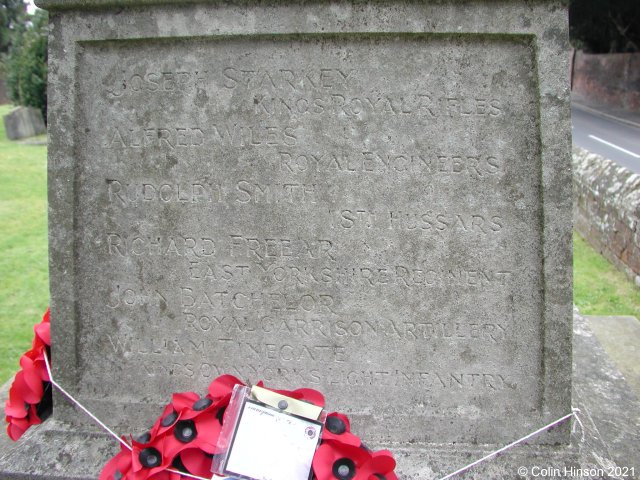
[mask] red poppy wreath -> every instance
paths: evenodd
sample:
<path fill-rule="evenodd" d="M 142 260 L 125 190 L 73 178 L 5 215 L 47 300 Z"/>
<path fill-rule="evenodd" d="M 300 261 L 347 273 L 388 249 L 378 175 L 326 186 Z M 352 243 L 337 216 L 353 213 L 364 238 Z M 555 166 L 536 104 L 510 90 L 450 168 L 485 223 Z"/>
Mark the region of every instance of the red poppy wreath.
<path fill-rule="evenodd" d="M 213 457 L 222 453 L 218 438 L 227 417 L 225 413 L 235 386 L 244 384 L 233 375 L 222 375 L 210 383 L 206 396 L 201 396 L 193 392 L 174 393 L 160 416 L 146 433 L 128 439 L 122 436 L 122 448 L 103 468 L 98 480 L 177 480 L 193 478 L 210 478 Z M 351 431 L 349 419 L 344 414 L 333 412 L 326 416 L 320 444 L 314 455 L 312 463 L 313 479 L 318 480 L 397 480 L 394 470 L 397 463 L 388 450 L 372 451 Z M 49 310 L 36 327 L 32 348 L 20 358 L 21 370 L 16 374 L 5 409 L 9 435 L 15 442 L 33 424 L 41 423 L 51 411 L 51 384 L 44 358 L 50 359 Z M 301 388 L 293 391 L 279 390 L 272 391 L 325 408 L 324 396 L 314 389 Z M 260 381 L 257 386 L 265 387 Z"/>
<path fill-rule="evenodd" d="M 12 441 L 17 441 L 30 426 L 40 423 L 48 417 L 52 408 L 52 388 L 45 364 L 44 357 L 50 358 L 50 313 L 47 309 L 41 322 L 34 327 L 35 335 L 31 349 L 20 357 L 20 370 L 16 375 L 10 388 L 9 397 L 5 405 L 5 417 L 7 424 L 7 432 Z"/>

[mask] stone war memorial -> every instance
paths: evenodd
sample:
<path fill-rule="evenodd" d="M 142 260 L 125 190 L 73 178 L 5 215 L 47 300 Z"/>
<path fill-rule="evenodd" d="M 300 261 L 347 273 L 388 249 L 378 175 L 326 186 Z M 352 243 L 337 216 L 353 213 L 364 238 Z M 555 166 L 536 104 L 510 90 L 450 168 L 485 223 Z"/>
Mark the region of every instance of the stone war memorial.
<path fill-rule="evenodd" d="M 567 6 L 555 1 L 383 1 L 379 2 L 39 0 L 50 13 L 49 96 L 49 231 L 53 370 L 56 380 L 120 435 L 140 433 L 150 425 L 174 391 L 203 392 L 214 377 L 226 373 L 275 388 L 316 388 L 326 396 L 329 411 L 345 411 L 364 442 L 394 451 L 399 478 L 438 478 L 571 412 L 572 324 L 570 127 Z M 55 395 L 53 417 L 0 465 L 5 478 L 94 478 L 119 446 L 60 395 Z M 572 455 L 569 421 L 509 455 L 479 467 L 466 478 L 515 478 L 515 465 Z"/>

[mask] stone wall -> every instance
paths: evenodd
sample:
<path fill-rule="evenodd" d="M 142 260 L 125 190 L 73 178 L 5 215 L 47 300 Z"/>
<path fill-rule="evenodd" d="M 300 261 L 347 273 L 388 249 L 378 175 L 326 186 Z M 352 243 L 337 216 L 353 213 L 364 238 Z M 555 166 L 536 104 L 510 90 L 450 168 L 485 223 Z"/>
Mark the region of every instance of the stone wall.
<path fill-rule="evenodd" d="M 640 111 L 640 53 L 598 54 L 586 54 L 578 50 L 574 56 L 572 75 L 572 87 L 573 93 L 599 103 L 617 108 L 621 108 L 632 111 Z"/>
<path fill-rule="evenodd" d="M 574 146 L 573 153 L 574 181 L 574 227 L 589 243 L 629 276 L 635 280 L 636 284 L 640 284 L 640 233 L 638 229 L 638 221 L 640 214 L 640 176 L 610 160 Z"/>

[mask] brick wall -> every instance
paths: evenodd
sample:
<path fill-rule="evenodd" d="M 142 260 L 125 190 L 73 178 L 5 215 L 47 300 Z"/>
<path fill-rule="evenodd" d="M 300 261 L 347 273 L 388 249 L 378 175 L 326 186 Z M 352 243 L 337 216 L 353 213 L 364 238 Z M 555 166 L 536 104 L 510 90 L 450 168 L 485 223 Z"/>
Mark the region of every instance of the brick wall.
<path fill-rule="evenodd" d="M 640 53 L 592 54 L 586 54 L 580 51 L 575 51 L 572 69 L 572 89 L 573 93 L 588 99 L 593 102 L 627 110 L 640 112 Z"/>
<path fill-rule="evenodd" d="M 573 152 L 574 184 L 574 227 L 590 244 L 640 285 L 640 230 L 638 226 L 640 215 L 640 175 L 634 173 L 610 160 L 574 146 Z"/>

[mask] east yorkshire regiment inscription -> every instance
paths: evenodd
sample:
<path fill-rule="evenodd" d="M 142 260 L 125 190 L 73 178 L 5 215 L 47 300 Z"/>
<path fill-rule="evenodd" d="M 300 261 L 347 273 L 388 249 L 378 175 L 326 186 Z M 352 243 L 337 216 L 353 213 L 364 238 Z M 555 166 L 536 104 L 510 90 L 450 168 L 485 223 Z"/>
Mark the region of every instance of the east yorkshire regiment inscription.
<path fill-rule="evenodd" d="M 399 415 L 425 416 L 456 422 L 457 410 L 489 412 L 498 399 L 505 415 L 540 410 L 542 290 L 540 172 L 534 51 L 527 38 L 465 35 L 367 35 L 207 39 L 172 42 L 85 42 L 79 54 L 78 185 L 78 266 L 83 282 L 78 288 L 78 307 L 92 338 L 104 339 L 98 344 L 78 345 L 85 369 L 79 386 L 87 396 L 164 401 L 167 391 L 202 390 L 217 374 L 230 373 L 251 381 L 262 379 L 278 387 L 317 387 L 333 400 L 348 399 L 348 404 L 335 406 L 362 416 L 378 405 Z M 106 393 L 96 366 L 106 362 L 117 375 L 136 369 L 149 381 L 111 385 Z"/>

